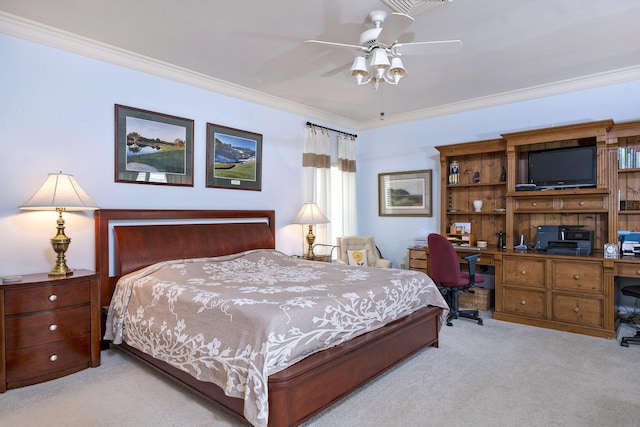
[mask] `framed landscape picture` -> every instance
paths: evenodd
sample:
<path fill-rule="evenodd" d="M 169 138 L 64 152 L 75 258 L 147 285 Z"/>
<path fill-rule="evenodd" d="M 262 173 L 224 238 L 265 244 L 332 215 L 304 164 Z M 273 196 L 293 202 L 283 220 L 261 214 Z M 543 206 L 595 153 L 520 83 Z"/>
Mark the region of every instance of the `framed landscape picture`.
<path fill-rule="evenodd" d="M 185 186 L 193 186 L 194 138 L 194 121 L 183 118 L 115 104 L 115 181 L 120 182 Z"/>
<path fill-rule="evenodd" d="M 261 191 L 262 160 L 262 135 L 250 132 L 209 123 L 207 123 L 206 172 L 206 187 Z"/>
<path fill-rule="evenodd" d="M 378 175 L 379 198 L 379 216 L 432 216 L 432 170 L 419 170 L 414 171 L 387 173 L 382 173 Z"/>

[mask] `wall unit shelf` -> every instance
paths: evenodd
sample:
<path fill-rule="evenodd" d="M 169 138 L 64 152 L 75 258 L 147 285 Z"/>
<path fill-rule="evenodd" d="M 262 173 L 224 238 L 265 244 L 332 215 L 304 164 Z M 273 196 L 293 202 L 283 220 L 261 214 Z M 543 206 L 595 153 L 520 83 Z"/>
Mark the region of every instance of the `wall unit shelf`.
<path fill-rule="evenodd" d="M 603 244 L 618 241 L 618 229 L 640 233 L 640 164 L 627 162 L 631 157 L 640 162 L 640 121 L 616 124 L 611 119 L 586 123 L 504 134 L 501 139 L 472 142 L 436 147 L 440 154 L 441 180 L 441 234 L 447 235 L 453 223 L 468 222 L 476 239 L 489 241 L 489 250 L 484 254 L 495 267 L 495 318 L 510 321 L 610 338 L 615 337 L 614 275 L 636 277 L 640 271 L 640 260 L 624 260 L 625 266 L 617 266 L 621 261 L 604 259 Z M 516 191 L 516 184 L 528 183 L 528 155 L 533 151 L 582 146 L 595 146 L 597 182 L 594 188 L 572 188 L 537 191 Z M 560 255 L 543 252 L 513 250 L 522 237 L 529 248 L 534 248 L 539 225 L 577 225 L 593 232 L 593 247 L 591 256 Z M 459 171 L 458 184 L 449 184 L 449 166 L 453 161 Z M 497 234 L 504 231 L 506 251 L 497 248 Z M 473 200 L 483 200 L 482 212 L 474 212 Z M 428 248 L 425 248 L 426 260 L 428 265 Z M 506 169 L 506 181 L 502 173 Z"/>

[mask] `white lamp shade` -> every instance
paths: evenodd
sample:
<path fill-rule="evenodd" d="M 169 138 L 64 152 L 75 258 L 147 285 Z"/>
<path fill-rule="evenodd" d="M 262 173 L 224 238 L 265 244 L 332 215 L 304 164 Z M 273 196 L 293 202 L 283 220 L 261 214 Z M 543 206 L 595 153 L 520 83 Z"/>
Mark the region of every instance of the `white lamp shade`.
<path fill-rule="evenodd" d="M 330 221 L 321 210 L 316 203 L 304 203 L 303 207 L 299 211 L 294 220 L 293 223 L 298 224 L 322 224 L 329 223 Z"/>
<path fill-rule="evenodd" d="M 18 208 L 28 210 L 54 210 L 58 209 L 69 210 L 93 210 L 98 209 L 96 204 L 79 185 L 72 175 L 60 173 L 51 173 L 47 178 L 41 187 L 29 200 Z"/>
<path fill-rule="evenodd" d="M 391 66 L 389 70 L 389 73 L 393 78 L 396 84 L 406 73 L 406 70 L 403 65 L 401 59 L 397 57 L 393 57 L 391 62 Z"/>
<path fill-rule="evenodd" d="M 373 69 L 385 69 L 389 67 L 390 63 L 386 53 L 383 49 L 378 48 L 373 50 L 370 64 Z"/>

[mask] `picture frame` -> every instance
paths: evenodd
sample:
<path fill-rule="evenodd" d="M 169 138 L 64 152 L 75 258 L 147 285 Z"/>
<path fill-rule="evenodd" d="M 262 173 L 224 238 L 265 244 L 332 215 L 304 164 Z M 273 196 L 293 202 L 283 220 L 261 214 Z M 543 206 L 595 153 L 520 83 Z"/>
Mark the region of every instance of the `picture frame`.
<path fill-rule="evenodd" d="M 194 120 L 122 105 L 115 104 L 115 182 L 183 186 L 193 186 L 194 148 Z"/>
<path fill-rule="evenodd" d="M 245 190 L 261 191 L 262 171 L 262 150 L 263 138 L 261 134 L 220 125 L 207 123 L 206 162 L 206 187 Z"/>
<path fill-rule="evenodd" d="M 432 169 L 428 170 L 418 170 L 401 172 L 383 173 L 378 174 L 379 210 L 379 216 L 417 216 L 432 217 Z"/>

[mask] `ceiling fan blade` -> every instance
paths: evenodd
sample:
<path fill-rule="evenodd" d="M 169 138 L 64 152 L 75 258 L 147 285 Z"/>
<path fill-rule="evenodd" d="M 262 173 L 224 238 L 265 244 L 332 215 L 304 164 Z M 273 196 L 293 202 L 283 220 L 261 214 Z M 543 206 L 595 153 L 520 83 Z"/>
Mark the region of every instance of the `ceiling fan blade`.
<path fill-rule="evenodd" d="M 350 62 L 344 64 L 344 65 L 337 67 L 322 74 L 321 73 L 321 77 L 331 77 L 340 73 L 344 71 L 349 70 L 352 65 L 352 61 L 348 61 Z"/>
<path fill-rule="evenodd" d="M 333 42 L 314 40 L 305 40 L 305 43 L 314 43 L 328 45 L 332 46 L 348 48 L 360 50 L 366 52 L 367 50 L 366 48 L 362 47 L 362 46 L 349 44 Z"/>
<path fill-rule="evenodd" d="M 449 54 L 458 52 L 463 46 L 461 40 L 445 40 L 441 41 L 430 41 L 422 42 L 400 43 L 396 43 L 391 50 L 398 54 L 403 55 L 432 54 Z"/>
<path fill-rule="evenodd" d="M 383 22 L 382 29 L 377 38 L 379 44 L 389 47 L 394 44 L 398 39 L 415 20 L 409 15 L 394 12 Z"/>

